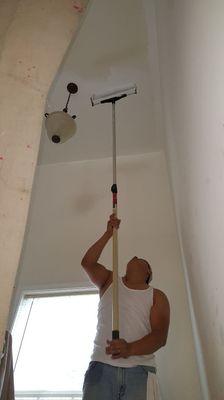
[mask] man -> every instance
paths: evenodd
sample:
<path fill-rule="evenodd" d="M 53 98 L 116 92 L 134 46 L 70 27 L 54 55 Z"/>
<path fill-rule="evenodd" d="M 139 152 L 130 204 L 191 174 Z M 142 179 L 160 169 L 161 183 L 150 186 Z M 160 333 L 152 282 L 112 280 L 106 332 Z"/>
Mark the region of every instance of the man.
<path fill-rule="evenodd" d="M 119 279 L 119 295 L 120 339 L 111 340 L 112 324 L 112 272 L 98 262 L 101 253 L 113 234 L 113 228 L 118 229 L 121 221 L 111 214 L 106 231 L 97 242 L 92 245 L 86 253 L 82 261 L 82 265 L 92 282 L 100 289 L 100 299 L 98 311 L 98 319 L 97 332 L 90 364 L 85 376 L 83 387 L 83 400 L 155 400 L 159 399 L 158 389 L 155 376 L 156 371 L 153 353 L 166 344 L 169 326 L 170 314 L 169 301 L 163 292 L 148 285 L 152 278 L 152 271 L 148 262 L 135 256 L 128 262 L 125 276 Z"/>

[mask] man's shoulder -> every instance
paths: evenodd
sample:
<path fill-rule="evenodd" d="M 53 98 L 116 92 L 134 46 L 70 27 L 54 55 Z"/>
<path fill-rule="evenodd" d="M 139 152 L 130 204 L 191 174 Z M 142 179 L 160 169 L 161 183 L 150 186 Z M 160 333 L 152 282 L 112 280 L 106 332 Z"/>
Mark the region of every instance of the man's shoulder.
<path fill-rule="evenodd" d="M 154 305 L 159 302 L 169 303 L 167 295 L 161 290 L 156 288 L 153 288 L 153 303 Z"/>

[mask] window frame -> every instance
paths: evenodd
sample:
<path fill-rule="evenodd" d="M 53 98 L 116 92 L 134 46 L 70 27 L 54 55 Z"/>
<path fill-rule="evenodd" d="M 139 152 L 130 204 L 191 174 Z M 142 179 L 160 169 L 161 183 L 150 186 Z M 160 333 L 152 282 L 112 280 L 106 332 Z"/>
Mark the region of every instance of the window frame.
<path fill-rule="evenodd" d="M 22 291 L 18 302 L 15 311 L 11 330 L 13 336 L 13 332 L 19 311 L 22 306 L 22 303 L 28 299 L 34 300 L 39 298 L 60 297 L 73 296 L 78 295 L 99 294 L 99 290 L 94 286 L 85 285 L 77 286 L 79 285 L 68 288 L 57 288 L 31 289 L 27 289 Z M 21 400 L 25 399 L 40 400 L 45 400 L 58 399 L 60 398 L 64 400 L 78 400 L 82 398 L 82 392 L 78 391 L 28 391 L 15 391 L 15 399 Z M 22 337 L 19 344 L 19 349 L 16 355 L 17 362 L 19 359 L 19 353 L 22 346 L 23 341 L 26 332 L 26 328 L 28 324 L 30 311 L 32 308 L 32 304 L 31 304 L 25 324 L 24 324 Z M 15 371 L 16 366 L 15 364 L 14 371 Z"/>

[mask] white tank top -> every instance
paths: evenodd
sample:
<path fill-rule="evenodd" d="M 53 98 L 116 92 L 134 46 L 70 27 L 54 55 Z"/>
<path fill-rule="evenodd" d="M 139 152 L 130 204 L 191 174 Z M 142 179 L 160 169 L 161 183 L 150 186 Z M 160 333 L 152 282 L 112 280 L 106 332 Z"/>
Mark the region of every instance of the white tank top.
<path fill-rule="evenodd" d="M 150 311 L 153 304 L 153 288 L 151 287 L 141 290 L 130 289 L 124 284 L 120 276 L 118 280 L 119 288 L 119 312 L 120 338 L 124 339 L 128 342 L 132 342 L 140 339 L 151 332 L 150 317 Z M 154 354 L 135 356 L 131 356 L 127 358 L 112 359 L 110 355 L 105 354 L 105 349 L 107 345 L 107 339 L 111 340 L 112 330 L 112 285 L 110 285 L 101 298 L 98 307 L 98 320 L 96 338 L 95 336 L 93 353 L 91 359 L 93 361 L 98 361 L 115 366 L 124 367 L 133 367 L 139 365 L 143 365 L 155 367 Z"/>

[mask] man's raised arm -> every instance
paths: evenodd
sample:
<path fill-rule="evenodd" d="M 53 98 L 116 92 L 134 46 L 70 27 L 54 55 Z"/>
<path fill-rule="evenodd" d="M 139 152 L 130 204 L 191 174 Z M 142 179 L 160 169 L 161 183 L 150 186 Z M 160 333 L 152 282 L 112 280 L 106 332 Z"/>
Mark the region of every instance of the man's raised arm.
<path fill-rule="evenodd" d="M 98 261 L 103 250 L 106 245 L 112 236 L 113 234 L 113 228 L 119 229 L 120 221 L 112 214 L 109 221 L 108 220 L 107 228 L 106 232 L 89 248 L 83 258 L 81 263 L 84 269 L 88 275 L 91 281 L 100 289 L 104 286 L 113 273 L 98 262 Z"/>

